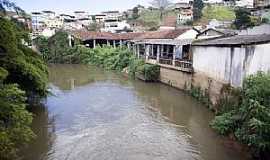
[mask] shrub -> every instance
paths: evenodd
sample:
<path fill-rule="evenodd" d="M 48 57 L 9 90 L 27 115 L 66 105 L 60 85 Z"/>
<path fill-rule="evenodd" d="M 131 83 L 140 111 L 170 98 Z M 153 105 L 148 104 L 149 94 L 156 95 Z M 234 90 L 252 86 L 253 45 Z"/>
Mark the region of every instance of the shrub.
<path fill-rule="evenodd" d="M 241 91 L 241 98 L 239 101 L 239 107 L 232 107 L 230 111 L 225 112 L 219 116 L 216 116 L 211 125 L 215 129 L 220 133 L 225 135 L 230 133 L 234 133 L 238 140 L 243 143 L 248 145 L 255 151 L 254 154 L 259 157 L 270 150 L 270 74 L 259 72 L 255 75 L 252 75 L 246 78 L 244 81 L 243 87 Z"/>

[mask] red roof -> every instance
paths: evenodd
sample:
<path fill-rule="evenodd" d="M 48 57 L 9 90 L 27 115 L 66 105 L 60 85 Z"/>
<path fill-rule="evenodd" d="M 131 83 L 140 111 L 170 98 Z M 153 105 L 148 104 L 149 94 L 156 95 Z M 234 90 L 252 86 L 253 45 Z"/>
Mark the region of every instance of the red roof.
<path fill-rule="evenodd" d="M 137 32 L 123 33 L 118 33 L 100 32 L 96 32 L 83 30 L 73 31 L 72 34 L 76 37 L 84 41 L 84 40 L 93 39 L 98 39 L 117 40 L 131 40 L 136 39 L 134 40 L 149 39 L 174 39 L 176 38 L 187 31 L 190 28 L 186 28 L 184 29 L 169 30 L 159 31 L 142 32 L 138 33 Z"/>
<path fill-rule="evenodd" d="M 187 31 L 188 30 L 191 28 L 186 28 L 184 29 L 168 30 L 160 31 L 156 31 L 146 32 L 140 36 L 134 39 L 174 39 L 176 38 Z"/>

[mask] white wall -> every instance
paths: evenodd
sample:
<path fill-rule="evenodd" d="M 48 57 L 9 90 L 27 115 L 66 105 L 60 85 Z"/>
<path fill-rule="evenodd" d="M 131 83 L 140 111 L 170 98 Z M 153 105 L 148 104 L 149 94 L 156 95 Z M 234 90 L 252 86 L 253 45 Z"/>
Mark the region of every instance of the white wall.
<path fill-rule="evenodd" d="M 263 71 L 268 72 L 270 71 L 270 56 L 269 52 L 270 48 L 270 44 L 262 44 L 264 45 L 250 46 L 243 48 L 218 47 L 214 47 L 206 46 L 205 47 L 199 46 L 193 46 L 193 63 L 194 71 L 203 73 L 210 77 L 222 82 L 229 83 L 233 86 L 241 86 L 244 78 L 248 75 L 253 74 L 259 71 Z"/>
<path fill-rule="evenodd" d="M 198 33 L 198 32 L 193 29 L 191 29 L 182 34 L 178 37 L 175 39 L 195 39 Z"/>

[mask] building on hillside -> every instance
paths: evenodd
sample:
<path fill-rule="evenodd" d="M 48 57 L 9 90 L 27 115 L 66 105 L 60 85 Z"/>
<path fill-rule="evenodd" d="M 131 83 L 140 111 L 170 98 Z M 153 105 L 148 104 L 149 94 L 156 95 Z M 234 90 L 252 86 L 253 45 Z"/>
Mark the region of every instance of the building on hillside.
<path fill-rule="evenodd" d="M 192 57 L 194 72 L 197 72 L 199 74 L 204 75 L 224 84 L 229 84 L 236 87 L 241 87 L 244 78 L 249 75 L 254 74 L 259 71 L 270 72 L 270 56 L 269 52 L 270 48 L 270 34 L 264 34 L 262 35 L 238 35 L 230 37 L 220 38 L 195 42 L 192 45 Z"/>
<path fill-rule="evenodd" d="M 206 4 L 224 4 L 224 0 L 204 0 L 202 1 Z"/>
<path fill-rule="evenodd" d="M 236 6 L 240 7 L 251 8 L 249 9 L 256 8 L 262 8 L 269 7 L 270 5 L 270 0 L 238 0 L 240 1 L 235 1 L 236 5 Z"/>
<path fill-rule="evenodd" d="M 104 28 L 103 28 L 100 30 L 104 32 L 119 33 L 124 32 L 128 32 L 132 31 L 130 25 L 125 21 L 120 21 L 112 19 L 111 20 L 107 19 L 106 19 L 104 23 Z"/>
<path fill-rule="evenodd" d="M 35 34 L 39 34 L 37 33 L 40 32 L 45 28 L 44 18 L 42 13 L 40 12 L 33 12 L 31 13 L 32 25 L 32 29 Z"/>
<path fill-rule="evenodd" d="M 98 14 L 96 15 L 95 16 L 95 22 L 98 23 L 104 23 L 105 19 L 106 19 L 106 15 L 104 14 Z"/>
<path fill-rule="evenodd" d="M 42 15 L 44 18 L 45 19 L 54 19 L 56 17 L 56 13 L 52 11 L 42 11 Z"/>
<path fill-rule="evenodd" d="M 105 20 L 118 20 L 118 21 L 122 19 L 123 18 L 123 14 L 118 11 L 105 11 L 107 12 L 102 12 L 103 15 L 105 15 Z"/>
<path fill-rule="evenodd" d="M 183 24 L 187 23 L 191 21 L 193 21 L 193 13 L 192 9 L 184 9 L 180 11 L 177 17 L 177 24 Z"/>

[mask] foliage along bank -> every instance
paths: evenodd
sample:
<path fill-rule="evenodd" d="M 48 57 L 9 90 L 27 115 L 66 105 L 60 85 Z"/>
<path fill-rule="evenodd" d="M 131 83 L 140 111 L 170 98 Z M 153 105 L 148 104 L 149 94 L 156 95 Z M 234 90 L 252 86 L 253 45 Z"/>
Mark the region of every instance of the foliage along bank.
<path fill-rule="evenodd" d="M 28 101 L 34 97 L 44 97 L 47 93 L 47 88 L 48 74 L 47 67 L 40 56 L 35 52 L 33 50 L 22 44 L 22 40 L 27 41 L 28 40 L 28 32 L 18 24 L 2 17 L 0 17 L 0 159 L 3 160 L 16 159 L 18 150 L 32 140 L 34 136 L 30 126 L 32 122 L 32 114 L 26 109 Z"/>
<path fill-rule="evenodd" d="M 257 158 L 261 159 L 265 159 L 269 155 L 265 155 L 270 152 L 270 73 L 265 73 L 259 72 L 255 75 L 251 75 L 244 80 L 243 89 L 238 89 L 228 88 L 224 90 L 230 95 L 225 96 L 221 104 L 221 110 L 212 122 L 211 125 L 217 132 L 223 135 L 227 135 L 231 134 L 239 141 L 247 145 L 251 148 L 253 155 Z"/>
<path fill-rule="evenodd" d="M 159 66 L 157 65 L 146 64 L 143 60 L 137 59 L 129 49 L 125 47 L 119 47 L 115 48 L 110 46 L 98 46 L 92 49 L 79 45 L 79 41 L 77 39 L 74 47 L 70 47 L 68 43 L 68 34 L 63 31 L 59 31 L 53 36 L 49 38 L 41 37 L 35 38 L 34 42 L 37 48 L 41 53 L 43 55 L 43 59 L 48 63 L 61 63 L 78 64 L 76 63 L 89 64 L 99 66 L 108 70 L 113 70 L 120 71 L 126 70 L 131 76 L 142 77 L 141 79 L 148 81 L 157 81 L 159 77 Z"/>

